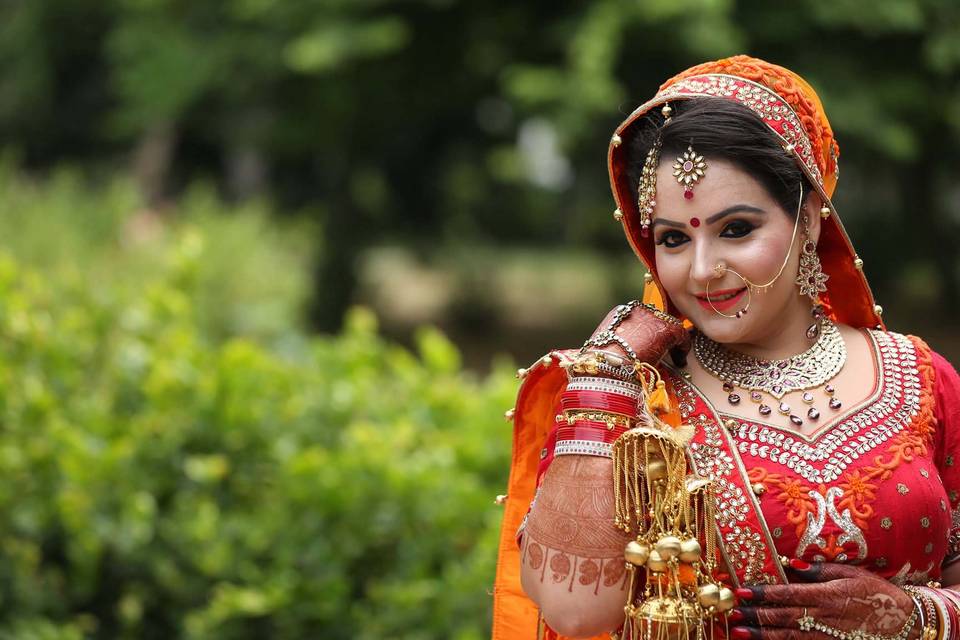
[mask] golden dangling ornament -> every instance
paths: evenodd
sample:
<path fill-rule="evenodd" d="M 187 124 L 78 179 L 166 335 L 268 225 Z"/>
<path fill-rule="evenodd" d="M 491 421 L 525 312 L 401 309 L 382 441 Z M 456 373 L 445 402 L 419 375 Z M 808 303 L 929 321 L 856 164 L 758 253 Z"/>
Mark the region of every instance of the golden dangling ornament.
<path fill-rule="evenodd" d="M 670 410 L 669 400 L 658 371 L 650 365 L 640 364 L 638 374 L 644 394 L 644 404 L 636 426 L 619 437 L 613 447 L 615 512 L 615 525 L 634 537 L 623 550 L 629 579 L 628 599 L 625 608 L 626 618 L 621 640 L 660 640 L 710 637 L 713 619 L 731 610 L 734 604 L 733 591 L 712 579 L 717 566 L 716 508 L 710 480 L 688 473 L 685 449 L 693 434 L 693 428 L 685 425 L 673 427 L 658 417 Z"/>

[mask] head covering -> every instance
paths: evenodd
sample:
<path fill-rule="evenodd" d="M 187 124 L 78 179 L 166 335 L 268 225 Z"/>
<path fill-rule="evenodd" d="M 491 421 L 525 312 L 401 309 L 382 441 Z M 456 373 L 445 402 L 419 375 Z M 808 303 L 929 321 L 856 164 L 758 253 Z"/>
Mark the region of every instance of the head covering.
<path fill-rule="evenodd" d="M 608 150 L 608 165 L 612 189 L 617 206 L 615 217 L 621 221 L 631 246 L 653 277 L 643 298 L 677 315 L 677 310 L 664 294 L 656 270 L 653 239 L 642 237 L 640 215 L 635 197 L 636 185 L 631 185 L 627 170 L 627 147 L 623 142 L 638 132 L 643 123 L 638 121 L 653 108 L 679 100 L 707 97 L 732 100 L 748 108 L 764 122 L 794 159 L 831 211 L 830 217 L 822 221 L 818 250 L 823 269 L 829 275 L 828 292 L 821 296 L 827 314 L 835 321 L 858 327 L 882 327 L 881 308 L 875 303 L 859 259 L 831 201 L 839 175 L 839 148 L 818 96 L 806 81 L 787 69 L 744 54 L 694 66 L 666 81 L 655 96 L 632 112 L 615 130 Z"/>

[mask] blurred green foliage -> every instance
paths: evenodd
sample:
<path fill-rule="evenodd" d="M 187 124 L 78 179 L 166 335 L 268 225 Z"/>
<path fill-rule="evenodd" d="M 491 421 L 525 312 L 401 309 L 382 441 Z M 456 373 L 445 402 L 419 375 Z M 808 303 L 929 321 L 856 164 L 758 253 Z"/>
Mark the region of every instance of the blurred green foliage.
<path fill-rule="evenodd" d="M 203 334 L 217 340 L 239 335 L 271 341 L 280 340 L 304 324 L 304 309 L 311 290 L 309 271 L 317 253 L 311 239 L 315 234 L 315 223 L 301 218 L 279 220 L 265 201 L 252 200 L 240 205 L 226 206 L 211 187 L 199 182 L 184 192 L 173 211 L 161 214 L 144 206 L 141 197 L 128 177 L 117 176 L 105 184 L 93 186 L 77 169 L 57 169 L 41 180 L 31 179 L 18 169 L 12 157 L 0 158 L 0 233 L 4 250 L 20 262 L 56 280 L 89 287 L 92 295 L 110 295 L 114 290 L 138 292 L 146 279 L 176 260 L 191 261 L 191 269 L 180 274 L 197 293 L 193 312 Z M 169 249 L 172 242 L 180 242 L 179 253 L 172 254 Z"/>
<path fill-rule="evenodd" d="M 8 248 L 0 254 L 0 612 L 0 637 L 30 640 L 84 638 L 480 639 L 488 635 L 493 567 L 501 511 L 491 500 L 505 484 L 511 431 L 498 417 L 511 403 L 517 384 L 506 360 L 483 380 L 462 372 L 459 351 L 435 329 L 420 329 L 413 351 L 385 342 L 370 311 L 353 309 L 340 335 L 314 338 L 295 328 L 296 306 L 302 301 L 307 261 L 293 252 L 297 227 L 266 228 L 263 209 L 229 210 L 201 190 L 186 199 L 173 221 L 145 223 L 128 183 L 91 191 L 65 171 L 41 187 L 7 170 L 0 173 L 0 186 L 9 197 L 0 216 Z M 232 271 L 238 254 L 250 263 Z"/>
<path fill-rule="evenodd" d="M 960 277 L 955 248 L 960 242 L 954 182 L 960 149 L 960 5 L 952 0 L 802 0 L 783 4 L 752 0 L 607 0 L 560 4 L 543 0 L 496 5 L 480 0 L 220 0 L 212 3 L 175 0 L 37 0 L 0 4 L 0 140 L 21 150 L 28 168 L 45 169 L 70 159 L 97 173 L 129 161 L 149 205 L 174 196 L 198 178 L 211 179 L 232 199 L 270 193 L 284 209 L 307 207 L 319 224 L 315 244 L 323 246 L 312 275 L 310 319 L 314 327 L 333 330 L 356 295 L 358 254 L 377 243 L 401 244 L 427 259 L 438 246 L 515 244 L 581 248 L 629 254 L 618 225 L 612 223 L 604 156 L 610 133 L 623 114 L 652 95 L 662 81 L 695 62 L 746 52 L 785 65 L 805 76 L 821 94 L 842 148 L 842 175 L 837 200 L 881 303 L 911 297 L 913 278 L 904 274 L 920 270 L 929 275 L 931 294 L 907 322 L 935 317 L 941 325 L 954 323 L 960 311 Z"/>

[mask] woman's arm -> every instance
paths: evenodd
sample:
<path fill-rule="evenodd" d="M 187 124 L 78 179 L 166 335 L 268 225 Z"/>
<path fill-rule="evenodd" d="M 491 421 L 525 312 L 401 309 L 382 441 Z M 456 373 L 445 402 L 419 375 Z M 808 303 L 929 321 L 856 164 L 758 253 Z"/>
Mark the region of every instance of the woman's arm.
<path fill-rule="evenodd" d="M 622 624 L 629 586 L 623 553 L 629 537 L 614 526 L 613 462 L 607 456 L 560 455 L 554 459 L 547 470 L 529 515 L 523 537 L 521 580 L 524 591 L 540 608 L 545 621 L 554 630 L 569 637 L 587 637 L 614 630 Z M 635 301 L 611 310 L 584 346 L 603 349 L 605 363 L 617 366 L 622 363 L 629 367 L 642 363 L 656 363 L 670 349 L 686 352 L 689 348 L 689 335 L 678 320 Z M 641 400 L 639 389 L 632 392 L 621 388 L 589 393 L 607 398 L 612 404 Z M 589 411 L 607 409 L 589 394 L 573 399 L 575 409 Z M 598 387 L 605 373 L 598 368 L 572 366 L 571 373 L 596 378 Z M 597 427 L 585 426 L 587 440 L 598 441 L 589 431 Z M 595 435 L 606 436 L 612 422 Z M 630 374 L 613 373 L 627 378 Z"/>
<path fill-rule="evenodd" d="M 572 637 L 589 637 L 618 628 L 623 623 L 627 589 L 623 550 L 630 537 L 614 527 L 614 498 L 612 484 L 612 460 L 600 457 L 571 455 L 556 458 L 548 470 L 529 516 L 523 536 L 521 556 L 522 565 L 521 578 L 524 590 L 539 606 L 547 624 L 560 634 Z"/>

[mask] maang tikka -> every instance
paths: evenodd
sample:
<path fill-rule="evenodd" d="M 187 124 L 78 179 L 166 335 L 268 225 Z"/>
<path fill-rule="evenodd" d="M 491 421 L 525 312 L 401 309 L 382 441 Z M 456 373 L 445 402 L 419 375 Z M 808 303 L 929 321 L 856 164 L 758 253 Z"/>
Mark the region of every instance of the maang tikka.
<path fill-rule="evenodd" d="M 819 293 L 827 291 L 826 282 L 830 276 L 823 271 L 816 249 L 816 245 L 810 237 L 808 216 L 804 212 L 803 223 L 804 228 L 798 275 L 796 281 L 800 294 L 810 297 L 812 304 L 811 314 L 814 322 L 806 329 L 806 337 L 811 340 L 816 340 L 820 334 L 824 311 L 819 299 Z"/>
<path fill-rule="evenodd" d="M 692 147 L 692 142 L 683 154 L 676 159 L 673 166 L 674 170 L 673 174 L 679 184 L 684 187 L 684 198 L 688 199 L 692 199 L 694 195 L 693 188 L 698 182 L 700 178 L 704 177 L 707 166 L 703 156 L 696 153 Z"/>
<path fill-rule="evenodd" d="M 672 109 L 667 102 L 661 109 L 664 121 L 646 157 L 638 185 L 638 208 L 641 225 L 641 236 L 645 238 L 649 236 L 649 232 L 656 203 L 655 199 L 657 182 L 656 173 L 659 165 L 662 142 L 662 131 L 671 121 Z M 707 166 L 703 156 L 695 152 L 691 143 L 685 152 L 675 160 L 673 167 L 673 175 L 684 188 L 684 198 L 692 199 L 694 186 L 705 174 Z"/>

